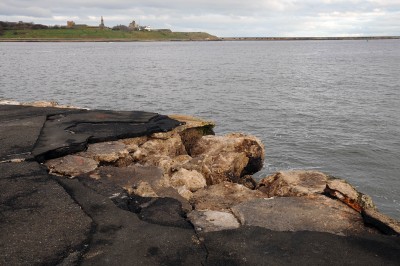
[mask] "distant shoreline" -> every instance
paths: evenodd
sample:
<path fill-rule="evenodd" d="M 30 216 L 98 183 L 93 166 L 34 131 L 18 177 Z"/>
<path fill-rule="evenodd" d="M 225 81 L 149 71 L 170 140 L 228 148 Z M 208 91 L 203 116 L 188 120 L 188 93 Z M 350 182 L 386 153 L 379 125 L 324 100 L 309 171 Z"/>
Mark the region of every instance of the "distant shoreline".
<path fill-rule="evenodd" d="M 318 40 L 372 40 L 393 39 L 400 39 L 400 36 L 365 36 L 361 37 L 223 37 L 219 39 L 222 41 L 297 41 Z"/>
<path fill-rule="evenodd" d="M 366 36 L 362 37 L 219 37 L 211 39 L 162 39 L 164 40 L 156 39 L 123 39 L 92 38 L 94 39 L 86 38 L 67 39 L 61 38 L 0 38 L 0 42 L 161 42 L 188 42 L 193 41 L 197 42 L 201 41 L 314 41 L 337 40 L 394 40 L 400 39 L 400 36 Z"/>

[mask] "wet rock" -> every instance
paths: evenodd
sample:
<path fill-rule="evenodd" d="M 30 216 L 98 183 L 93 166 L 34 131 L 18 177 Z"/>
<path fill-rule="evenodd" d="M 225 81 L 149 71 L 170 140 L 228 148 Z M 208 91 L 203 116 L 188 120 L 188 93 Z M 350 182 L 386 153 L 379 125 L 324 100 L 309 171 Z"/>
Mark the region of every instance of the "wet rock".
<path fill-rule="evenodd" d="M 185 186 L 189 191 L 194 192 L 206 186 L 206 181 L 202 174 L 194 170 L 190 171 L 182 168 L 171 176 L 171 185 L 174 187 L 178 187 Z"/>
<path fill-rule="evenodd" d="M 96 169 L 98 165 L 98 162 L 90 158 L 86 158 L 81 156 L 73 155 L 67 155 L 67 156 L 47 161 L 45 164 L 49 169 L 51 174 L 53 173 L 66 176 L 73 177 L 90 172 Z"/>
<path fill-rule="evenodd" d="M 261 191 L 251 190 L 242 185 L 228 182 L 224 182 L 216 185 L 209 186 L 194 193 L 190 201 L 196 210 L 224 210 L 229 209 L 233 206 L 239 203 L 250 200 L 259 198 L 263 198 L 266 196 Z"/>
<path fill-rule="evenodd" d="M 217 231 L 230 229 L 234 229 L 240 227 L 240 224 L 234 216 L 229 212 L 223 211 L 219 211 L 208 210 L 204 211 L 193 211 L 188 214 L 188 218 L 195 227 L 196 231 L 207 232 Z"/>
<path fill-rule="evenodd" d="M 112 142 L 105 142 L 97 143 L 89 145 L 86 152 L 82 152 L 78 155 L 91 158 L 99 162 L 108 163 L 116 162 L 117 160 L 122 159 L 128 157 L 129 153 L 126 145 L 120 142 L 114 141 Z"/>
<path fill-rule="evenodd" d="M 268 197 L 279 196 L 302 196 L 316 194 L 322 194 L 326 186 L 329 177 L 321 172 L 313 171 L 295 170 L 297 171 L 286 171 L 278 172 L 263 179 L 259 183 L 257 189 L 268 195 Z"/>
<path fill-rule="evenodd" d="M 381 213 L 374 209 L 363 209 L 362 212 L 362 216 L 366 224 L 373 226 L 381 231 L 382 233 L 390 235 L 395 235 L 400 236 L 400 222 L 385 215 Z"/>
<path fill-rule="evenodd" d="M 271 199 L 258 199 L 243 202 L 231 208 L 232 211 L 239 220 L 242 225 L 258 226 L 277 231 L 311 231 L 326 232 L 341 235 L 360 235 L 373 232 L 375 231 L 364 226 L 363 219 L 359 213 L 336 200 L 323 196 L 315 196 L 311 197 L 279 197 Z"/>
<path fill-rule="evenodd" d="M 329 195 L 343 202 L 350 207 L 359 212 L 365 209 L 376 208 L 370 197 L 357 191 L 356 189 L 345 181 L 340 179 L 332 179 L 327 182 L 324 192 Z"/>
<path fill-rule="evenodd" d="M 252 174 L 258 171 L 262 168 L 265 154 L 264 146 L 259 139 L 253 136 L 246 135 L 238 133 L 234 133 L 223 136 L 203 136 L 194 146 L 191 150 L 191 156 L 194 157 L 204 154 L 214 156 L 218 155 L 222 153 L 243 153 L 248 159 L 243 174 Z"/>

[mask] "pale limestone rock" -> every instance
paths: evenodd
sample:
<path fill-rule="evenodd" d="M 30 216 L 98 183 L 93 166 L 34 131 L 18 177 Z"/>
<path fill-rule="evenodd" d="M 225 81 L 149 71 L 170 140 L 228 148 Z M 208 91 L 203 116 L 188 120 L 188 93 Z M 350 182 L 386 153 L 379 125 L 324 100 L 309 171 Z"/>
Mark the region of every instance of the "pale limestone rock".
<path fill-rule="evenodd" d="M 312 171 L 296 170 L 294 171 L 286 171 L 278 172 L 263 179 L 259 183 L 257 188 L 268 195 L 268 197 L 279 196 L 302 196 L 316 194 L 323 194 L 327 182 L 329 178 L 328 176 L 322 173 L 317 171 Z"/>
<path fill-rule="evenodd" d="M 135 161 L 142 162 L 146 162 L 152 156 L 167 156 L 173 158 L 179 155 L 183 155 L 187 154 L 185 148 L 179 135 L 180 134 L 174 134 L 171 138 L 165 139 L 151 139 L 143 144 L 134 152 L 132 156 Z"/>
<path fill-rule="evenodd" d="M 158 156 L 157 154 L 146 159 L 145 165 L 151 165 L 156 166 L 162 169 L 164 173 L 164 174 L 171 175 L 180 169 L 182 164 L 184 164 L 188 162 L 192 159 L 189 155 L 179 155 L 173 158 L 163 155 Z"/>
<path fill-rule="evenodd" d="M 206 179 L 208 185 L 217 184 L 226 181 L 238 182 L 241 177 L 244 170 L 249 160 L 245 153 L 231 152 L 222 152 L 215 155 L 207 155 L 207 154 L 196 157 L 186 163 L 183 164 L 179 167 L 189 170 L 195 170 L 201 173 Z"/>
<path fill-rule="evenodd" d="M 208 232 L 224 230 L 230 229 L 234 229 L 240 227 L 240 225 L 236 218 L 230 212 L 218 211 L 207 210 L 205 211 L 193 211 L 188 214 L 189 221 L 194 225 L 196 231 L 201 232 Z"/>
<path fill-rule="evenodd" d="M 148 182 L 141 181 L 136 188 L 133 189 L 133 193 L 142 197 L 158 197 L 158 196 Z"/>
<path fill-rule="evenodd" d="M 129 152 L 132 153 L 139 149 L 140 146 L 145 143 L 148 139 L 148 137 L 146 136 L 140 136 L 142 137 L 131 138 L 118 140 L 118 142 L 124 143 L 126 147 Z"/>
<path fill-rule="evenodd" d="M 275 231 L 311 231 L 326 232 L 341 235 L 361 235 L 367 233 L 377 233 L 376 230 L 365 227 L 362 217 L 359 213 L 336 200 L 320 195 L 305 197 L 280 197 L 265 199 L 257 199 L 240 203 L 231 208 L 232 212 L 238 218 L 242 225 L 255 226 L 263 227 Z"/>
<path fill-rule="evenodd" d="M 186 186 L 181 186 L 176 188 L 178 193 L 184 198 L 189 201 L 192 198 L 193 194 Z"/>
<path fill-rule="evenodd" d="M 191 150 L 191 156 L 194 157 L 205 155 L 211 156 L 215 160 L 216 156 L 231 154 L 239 155 L 240 154 L 242 158 L 246 157 L 246 159 L 242 159 L 241 165 L 244 165 L 241 175 L 252 174 L 258 171 L 262 168 L 265 154 L 264 147 L 260 140 L 254 136 L 250 136 L 238 133 L 233 133 L 222 136 L 204 136 L 198 140 Z M 233 155 L 229 155 L 231 158 Z M 238 176 L 234 177 L 238 179 Z"/>
<path fill-rule="evenodd" d="M 86 158 L 81 156 L 73 155 L 67 155 L 67 156 L 47 161 L 45 164 L 47 166 L 51 173 L 73 177 L 95 170 L 98 166 L 98 162 L 90 158 Z"/>
<path fill-rule="evenodd" d="M 124 144 L 120 142 L 115 141 L 111 142 L 104 142 L 92 144 L 89 145 L 87 151 L 80 153 L 81 156 L 92 158 L 97 161 L 100 162 L 112 163 L 120 159 L 123 159 L 129 156 L 129 152 L 125 144 Z"/>
<path fill-rule="evenodd" d="M 206 187 L 206 188 L 196 191 L 190 201 L 196 210 L 225 210 L 229 209 L 233 206 L 241 202 L 259 198 L 264 198 L 267 196 L 265 194 L 259 191 L 255 190 L 251 190 L 242 185 L 229 182 L 223 182 L 218 184 Z"/>
<path fill-rule="evenodd" d="M 189 191 L 194 192 L 206 186 L 206 181 L 202 174 L 194 170 L 189 171 L 189 170 L 183 169 L 183 168 L 173 174 L 170 180 L 171 185 L 174 187 L 178 187 L 185 186 Z"/>
<path fill-rule="evenodd" d="M 340 179 L 333 179 L 328 181 L 326 185 L 325 192 L 331 196 L 336 198 L 357 211 L 360 212 L 365 209 L 374 209 L 375 207 L 370 197 L 357 191 L 355 188 L 345 181 Z"/>

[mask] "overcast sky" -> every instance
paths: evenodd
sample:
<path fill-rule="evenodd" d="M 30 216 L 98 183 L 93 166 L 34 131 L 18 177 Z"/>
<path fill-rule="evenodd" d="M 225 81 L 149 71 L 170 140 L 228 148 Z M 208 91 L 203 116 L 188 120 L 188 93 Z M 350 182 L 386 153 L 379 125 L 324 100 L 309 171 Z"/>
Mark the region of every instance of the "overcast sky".
<path fill-rule="evenodd" d="M 111 27 L 119 24 L 128 25 L 133 19 L 141 25 L 148 25 L 154 28 L 169 28 L 174 31 L 204 31 L 220 37 L 236 36 L 279 36 L 283 37 L 294 36 L 357 36 L 380 35 L 400 35 L 400 0 L 249 0 L 245 1 L 241 0 L 130 0 L 0 0 L 0 21 L 21 21 L 39 23 L 47 25 L 65 25 L 67 20 L 72 20 L 79 24 L 98 25 L 100 21 L 100 15 L 104 17 L 105 25 Z"/>

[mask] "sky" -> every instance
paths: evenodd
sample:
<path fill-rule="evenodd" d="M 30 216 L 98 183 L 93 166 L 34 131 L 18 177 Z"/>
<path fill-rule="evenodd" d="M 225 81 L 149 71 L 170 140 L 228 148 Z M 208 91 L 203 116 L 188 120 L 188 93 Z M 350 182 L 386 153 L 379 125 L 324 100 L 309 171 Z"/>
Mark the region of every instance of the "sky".
<path fill-rule="evenodd" d="M 202 31 L 221 37 L 308 37 L 351 36 L 400 36 L 400 0 L 246 0 L 139 0 L 0 0 L 0 21 L 21 21 L 49 25 L 66 25 L 66 20 L 72 20 L 77 24 L 98 25 L 102 15 L 106 26 L 127 25 L 133 20 L 142 25 L 147 25 L 153 28 L 168 28 L 174 31 Z"/>

